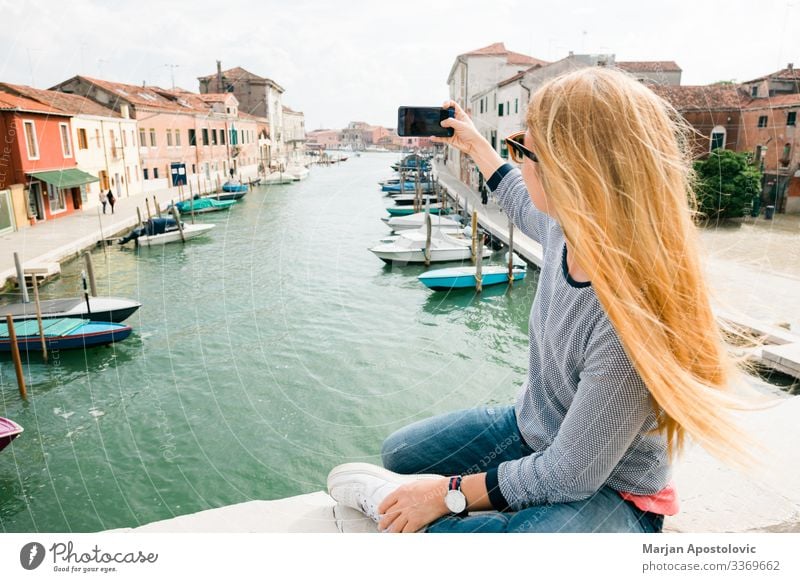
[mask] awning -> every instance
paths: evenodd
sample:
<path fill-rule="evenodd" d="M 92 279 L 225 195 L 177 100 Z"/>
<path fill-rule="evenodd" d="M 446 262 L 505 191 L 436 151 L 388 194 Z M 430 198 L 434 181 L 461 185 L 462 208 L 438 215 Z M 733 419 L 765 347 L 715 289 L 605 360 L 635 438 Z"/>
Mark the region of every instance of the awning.
<path fill-rule="evenodd" d="M 57 188 L 69 188 L 99 181 L 99 178 L 95 177 L 90 174 L 77 169 L 65 169 L 61 170 L 28 173 L 28 175 L 52 185 Z"/>

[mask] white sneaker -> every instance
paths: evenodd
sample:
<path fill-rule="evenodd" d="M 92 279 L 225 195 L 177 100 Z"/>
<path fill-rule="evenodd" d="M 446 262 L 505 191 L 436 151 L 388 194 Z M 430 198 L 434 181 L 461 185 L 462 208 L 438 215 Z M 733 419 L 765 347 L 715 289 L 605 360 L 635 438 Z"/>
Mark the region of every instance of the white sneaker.
<path fill-rule="evenodd" d="M 378 524 L 381 517 L 378 512 L 378 508 L 384 499 L 393 491 L 401 485 L 421 479 L 441 479 L 442 475 L 426 474 L 402 475 L 373 464 L 363 463 L 348 463 L 335 467 L 329 474 L 327 480 L 328 492 L 338 503 L 358 510 Z"/>

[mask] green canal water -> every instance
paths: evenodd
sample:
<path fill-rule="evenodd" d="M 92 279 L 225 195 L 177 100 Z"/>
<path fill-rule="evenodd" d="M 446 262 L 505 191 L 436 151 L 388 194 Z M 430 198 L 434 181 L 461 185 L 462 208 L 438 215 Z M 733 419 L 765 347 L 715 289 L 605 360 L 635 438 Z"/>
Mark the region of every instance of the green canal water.
<path fill-rule="evenodd" d="M 379 219 L 389 201 L 380 194 L 376 181 L 389 174 L 395 154 L 367 154 L 332 167 L 314 167 L 308 180 L 290 185 L 257 188 L 230 211 L 202 218 L 217 225 L 206 239 L 150 249 L 111 247 L 93 253 L 99 293 L 139 299 L 144 305 L 128 322 L 135 329 L 130 339 L 109 347 L 54 353 L 46 366 L 35 354 L 24 364 L 30 400 L 21 402 L 9 356 L 0 356 L 0 414 L 25 426 L 25 433 L 0 454 L 0 532 L 82 532 L 135 526 L 180 515 L 256 499 L 273 499 L 325 489 L 326 472 L 342 461 L 379 462 L 381 439 L 404 424 L 461 407 L 511 403 L 526 373 L 527 319 L 536 284 L 535 270 L 509 294 L 492 287 L 485 292 L 432 293 L 416 280 L 423 267 L 387 267 L 366 249 L 389 230 Z M 80 290 L 81 261 L 65 264 L 60 279 L 43 287 L 44 297 L 73 296 Z"/>

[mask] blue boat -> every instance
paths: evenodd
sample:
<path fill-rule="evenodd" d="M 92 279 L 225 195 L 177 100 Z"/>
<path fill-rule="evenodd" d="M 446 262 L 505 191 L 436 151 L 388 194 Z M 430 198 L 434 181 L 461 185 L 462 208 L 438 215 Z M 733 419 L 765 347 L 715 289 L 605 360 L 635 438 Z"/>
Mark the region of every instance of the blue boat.
<path fill-rule="evenodd" d="M 467 288 L 474 288 L 476 284 L 476 267 L 455 267 L 428 271 L 418 276 L 419 280 L 429 288 L 435 290 L 447 290 Z M 504 284 L 508 282 L 508 268 L 505 264 L 501 266 L 483 266 L 482 271 L 482 286 L 485 287 L 493 285 Z M 526 275 L 526 265 L 514 264 L 513 269 L 513 281 L 523 280 Z"/>
<path fill-rule="evenodd" d="M 386 208 L 387 211 L 392 217 L 397 216 L 407 216 L 415 213 L 414 206 L 410 205 L 408 206 L 395 206 Z M 449 215 L 454 209 L 448 207 L 443 209 L 436 206 L 430 206 L 429 212 L 436 215 L 441 214 Z"/>
<path fill-rule="evenodd" d="M 133 330 L 130 326 L 117 323 L 94 322 L 86 319 L 59 318 L 42 320 L 47 349 L 75 349 L 103 345 L 126 339 Z M 42 347 L 37 320 L 27 320 L 14 325 L 18 343 L 20 350 L 40 351 Z M 11 341 L 7 324 L 3 323 L 0 326 L 0 351 L 11 351 Z"/>
<path fill-rule="evenodd" d="M 406 181 L 402 188 L 400 183 L 394 184 L 386 184 L 381 187 L 383 192 L 394 193 L 407 192 L 412 193 L 416 191 L 416 183 L 412 181 Z M 423 193 L 432 192 L 433 190 L 433 184 L 430 182 L 421 182 L 420 187 Z"/>
<path fill-rule="evenodd" d="M 248 192 L 248 186 L 244 184 L 237 182 L 227 182 L 222 185 L 222 190 L 229 193 Z"/>

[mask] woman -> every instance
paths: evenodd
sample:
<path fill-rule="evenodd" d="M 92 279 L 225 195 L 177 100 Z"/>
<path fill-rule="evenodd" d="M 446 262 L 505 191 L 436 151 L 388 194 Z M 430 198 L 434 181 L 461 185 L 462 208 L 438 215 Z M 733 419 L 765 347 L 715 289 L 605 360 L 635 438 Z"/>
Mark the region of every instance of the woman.
<path fill-rule="evenodd" d="M 742 403 L 730 390 L 739 373 L 726 353 L 701 272 L 692 208 L 691 163 L 685 147 L 689 130 L 670 106 L 626 74 L 606 68 L 587 68 L 550 80 L 535 93 L 527 109 L 526 130 L 507 138 L 510 155 L 522 168 L 506 165 L 454 101 L 443 105 L 456 108 L 456 117 L 441 124 L 454 129 L 453 138 L 439 139 L 473 158 L 504 211 L 522 232 L 543 245 L 543 265 L 530 317 L 529 374 L 514 406 L 463 410 L 415 423 L 387 437 L 382 452 L 383 468 L 357 462 L 335 468 L 328 477 L 328 490 L 338 502 L 372 515 L 382 531 L 477 532 L 660 532 L 664 517 L 678 512 L 678 497 L 671 483 L 671 463 L 688 435 L 717 456 L 740 464 L 749 458 L 747 445 L 729 414 Z"/>

